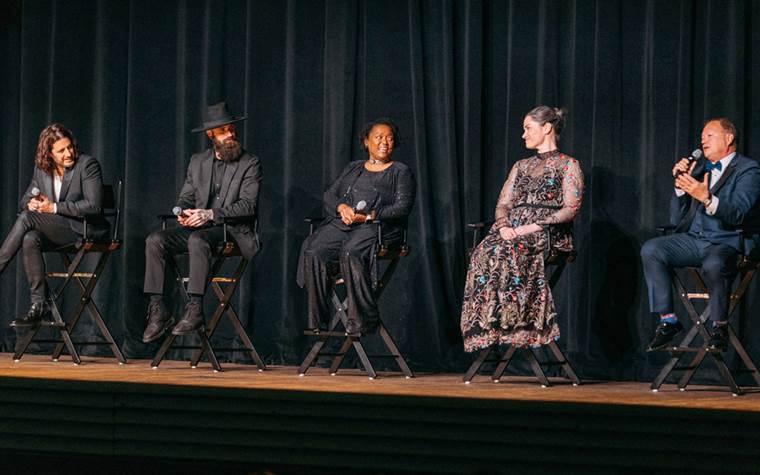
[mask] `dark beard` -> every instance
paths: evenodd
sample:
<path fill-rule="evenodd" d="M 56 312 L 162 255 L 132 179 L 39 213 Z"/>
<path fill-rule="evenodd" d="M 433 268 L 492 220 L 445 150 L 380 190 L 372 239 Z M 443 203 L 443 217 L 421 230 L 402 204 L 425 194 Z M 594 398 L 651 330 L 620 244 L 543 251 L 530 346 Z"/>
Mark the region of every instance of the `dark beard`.
<path fill-rule="evenodd" d="M 214 144 L 215 151 L 218 156 L 222 161 L 227 162 L 231 162 L 235 161 L 240 158 L 242 152 L 242 148 L 241 143 L 233 139 L 229 138 L 221 144 L 217 143 Z"/>

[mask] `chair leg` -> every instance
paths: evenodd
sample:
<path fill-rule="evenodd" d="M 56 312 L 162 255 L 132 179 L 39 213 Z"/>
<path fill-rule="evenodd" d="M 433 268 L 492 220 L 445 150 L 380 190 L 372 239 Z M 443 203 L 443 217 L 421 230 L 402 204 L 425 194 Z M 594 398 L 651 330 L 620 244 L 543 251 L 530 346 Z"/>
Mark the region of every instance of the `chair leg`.
<path fill-rule="evenodd" d="M 126 363 L 126 359 L 112 336 L 91 296 L 101 276 L 110 255 L 108 252 L 102 252 L 100 256 L 91 277 L 86 284 L 78 277 L 73 278 L 79 287 L 81 294 L 78 305 L 72 312 L 73 316 L 69 325 L 69 333 L 73 334 L 74 330 L 86 308 L 89 312 L 91 317 L 98 327 L 103 337 L 109 345 L 113 354 L 120 363 Z M 67 267 L 69 275 L 73 275 L 77 270 L 70 258 L 65 253 L 61 253 L 62 260 Z M 63 350 L 65 341 L 56 345 L 52 356 L 53 360 L 58 360 Z"/>
<path fill-rule="evenodd" d="M 196 331 L 196 333 L 201 342 L 201 348 L 205 347 L 207 350 L 210 362 L 214 371 L 217 372 L 221 372 L 222 368 L 217 358 L 214 350 L 207 336 L 205 328 L 201 328 Z"/>
<path fill-rule="evenodd" d="M 170 333 L 165 339 L 158 351 L 155 355 L 151 363 L 151 368 L 157 368 L 165 357 L 171 347 L 177 336 Z"/>
<path fill-rule="evenodd" d="M 394 357 L 397 364 L 407 379 L 415 377 L 398 348 L 384 324 L 380 322 L 378 331 L 386 346 Z"/>
<path fill-rule="evenodd" d="M 502 356 L 492 376 L 492 382 L 499 382 L 503 374 L 509 365 L 515 353 L 517 348 L 511 345 L 509 345 L 507 350 Z"/>
<path fill-rule="evenodd" d="M 377 374 L 369 358 L 360 341 L 349 336 L 346 341 L 352 342 L 353 346 L 359 357 L 362 364 L 370 379 L 374 379 L 377 378 Z"/>
<path fill-rule="evenodd" d="M 733 396 L 738 396 L 743 394 L 743 392 L 736 382 L 731 372 L 727 366 L 723 357 L 722 352 L 715 352 L 711 351 L 709 353 L 715 361 L 716 365 L 724 380 L 727 382 L 731 392 Z"/>
<path fill-rule="evenodd" d="M 463 378 L 463 382 L 466 384 L 470 383 L 474 377 L 478 372 L 494 348 L 494 346 L 491 346 L 482 350 L 470 366 Z"/>
<path fill-rule="evenodd" d="M 681 354 L 676 352 L 663 367 L 657 377 L 653 381 L 649 388 L 653 391 L 657 391 L 662 385 L 681 359 Z M 699 330 L 696 324 L 688 332 L 681 341 L 679 346 L 689 346 L 696 336 Z"/>
<path fill-rule="evenodd" d="M 678 387 L 680 390 L 684 390 L 691 380 L 696 371 L 699 367 L 707 355 L 707 351 L 706 348 L 703 348 L 699 351 L 698 351 L 687 367 L 678 383 Z"/>
<path fill-rule="evenodd" d="M 551 386 L 551 385 L 545 373 L 541 367 L 539 362 L 534 353 L 532 348 L 527 348 L 526 354 L 528 358 L 530 364 L 534 373 L 542 387 L 547 387 Z"/>
<path fill-rule="evenodd" d="M 352 345 L 353 341 L 353 337 L 346 337 L 339 350 L 337 354 L 333 360 L 329 369 L 329 372 L 331 375 L 335 375 L 340 367 Z"/>
<path fill-rule="evenodd" d="M 736 334 L 733 329 L 729 325 L 729 341 L 744 364 L 746 369 L 750 372 L 757 385 L 760 385 L 760 375 L 756 366 Z"/>
<path fill-rule="evenodd" d="M 18 343 L 18 348 L 15 352 L 13 358 L 14 362 L 19 362 L 22 357 L 25 353 L 31 343 L 41 327 L 41 325 L 37 324 L 27 330 L 25 335 Z"/>
<path fill-rule="evenodd" d="M 578 386 L 582 383 L 576 374 L 572 366 L 567 358 L 553 339 L 548 344 L 549 349 L 553 354 L 555 358 L 560 364 L 566 375 L 571 381 L 574 386 Z"/>
<path fill-rule="evenodd" d="M 328 328 L 327 334 L 319 336 L 318 340 L 315 342 L 310 351 L 299 367 L 298 372 L 299 376 L 304 376 L 310 367 L 316 363 L 322 349 L 326 344 L 330 338 L 330 333 L 334 331 L 338 324 L 341 320 L 340 316 L 340 312 L 336 312 L 331 318 Z"/>

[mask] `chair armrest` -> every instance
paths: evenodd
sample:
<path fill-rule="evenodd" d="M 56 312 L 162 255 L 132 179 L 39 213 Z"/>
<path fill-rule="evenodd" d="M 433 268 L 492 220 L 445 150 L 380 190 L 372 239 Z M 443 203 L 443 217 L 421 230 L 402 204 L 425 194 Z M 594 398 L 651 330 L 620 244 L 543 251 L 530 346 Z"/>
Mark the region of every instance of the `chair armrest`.
<path fill-rule="evenodd" d="M 309 235 L 313 234 L 314 230 L 314 227 L 326 219 L 326 217 L 322 216 L 312 216 L 304 218 L 304 222 L 308 223 L 309 227 Z"/>
<path fill-rule="evenodd" d="M 472 222 L 467 224 L 467 227 L 473 230 L 473 236 L 471 249 L 474 249 L 478 244 L 482 238 L 482 235 L 485 229 L 489 228 L 493 225 L 494 221 L 482 221 L 480 222 Z"/>
<path fill-rule="evenodd" d="M 655 229 L 663 234 L 667 234 L 672 232 L 677 228 L 675 227 L 677 226 L 668 224 L 669 225 L 664 225 L 656 226 Z"/>

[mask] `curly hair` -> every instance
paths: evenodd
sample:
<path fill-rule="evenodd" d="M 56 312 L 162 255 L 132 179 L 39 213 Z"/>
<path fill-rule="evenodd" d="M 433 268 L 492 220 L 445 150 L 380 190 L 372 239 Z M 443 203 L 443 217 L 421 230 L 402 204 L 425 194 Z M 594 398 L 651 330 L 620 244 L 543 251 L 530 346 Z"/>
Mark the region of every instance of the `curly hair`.
<path fill-rule="evenodd" d="M 360 144 L 362 148 L 366 150 L 366 147 L 363 142 L 368 138 L 370 133 L 374 126 L 379 125 L 385 125 L 391 128 L 393 136 L 394 149 L 398 147 L 400 143 L 399 130 L 397 125 L 389 118 L 385 117 L 381 117 L 367 122 L 363 127 L 359 135 Z"/>
<path fill-rule="evenodd" d="M 74 161 L 78 156 L 78 151 L 75 137 L 71 131 L 63 125 L 58 123 L 49 124 L 40 134 L 35 157 L 35 164 L 38 168 L 47 173 L 51 173 L 55 166 L 55 164 L 50 154 L 53 144 L 57 141 L 64 138 L 68 138 L 71 142 L 74 149 Z"/>

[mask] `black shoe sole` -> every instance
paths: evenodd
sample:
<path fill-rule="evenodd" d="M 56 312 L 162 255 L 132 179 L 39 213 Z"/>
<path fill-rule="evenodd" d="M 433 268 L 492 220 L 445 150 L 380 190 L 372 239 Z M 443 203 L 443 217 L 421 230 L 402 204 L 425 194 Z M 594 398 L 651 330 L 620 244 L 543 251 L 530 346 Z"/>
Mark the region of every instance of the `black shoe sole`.
<path fill-rule="evenodd" d="M 179 336 L 191 334 L 194 334 L 201 330 L 205 331 L 205 326 L 201 325 L 196 328 L 186 330 L 178 331 L 175 329 L 172 330 L 172 335 Z"/>
<path fill-rule="evenodd" d="M 167 323 L 161 331 L 156 333 L 156 334 L 148 339 L 144 338 L 142 339 L 143 343 L 149 343 L 154 341 L 158 339 L 163 336 L 166 332 L 168 330 L 174 325 L 174 320 L 175 319 L 171 318 L 167 321 Z"/>

